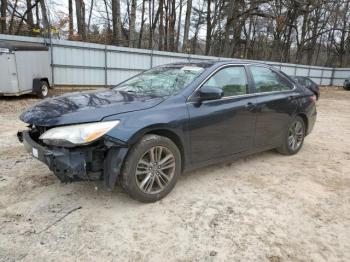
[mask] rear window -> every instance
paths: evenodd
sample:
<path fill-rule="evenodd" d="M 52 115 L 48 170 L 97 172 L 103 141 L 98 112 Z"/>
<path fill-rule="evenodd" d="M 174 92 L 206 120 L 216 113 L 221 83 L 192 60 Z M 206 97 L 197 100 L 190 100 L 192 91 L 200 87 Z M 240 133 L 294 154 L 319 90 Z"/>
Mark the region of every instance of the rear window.
<path fill-rule="evenodd" d="M 293 84 L 291 83 L 285 78 L 281 76 L 272 70 L 268 68 L 259 66 L 251 66 L 250 68 L 254 82 L 257 94 L 258 93 L 268 92 L 281 91 L 289 90 L 293 89 Z"/>

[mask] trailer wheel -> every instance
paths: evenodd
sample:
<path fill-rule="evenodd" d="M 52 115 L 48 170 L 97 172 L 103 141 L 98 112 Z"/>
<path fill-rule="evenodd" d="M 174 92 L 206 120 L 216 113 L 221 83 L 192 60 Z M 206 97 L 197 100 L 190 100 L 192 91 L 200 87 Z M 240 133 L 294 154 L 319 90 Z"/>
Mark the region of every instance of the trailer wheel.
<path fill-rule="evenodd" d="M 38 92 L 38 96 L 41 98 L 46 98 L 48 96 L 49 92 L 49 88 L 50 88 L 48 83 L 45 81 L 41 80 L 40 83 L 40 91 Z"/>

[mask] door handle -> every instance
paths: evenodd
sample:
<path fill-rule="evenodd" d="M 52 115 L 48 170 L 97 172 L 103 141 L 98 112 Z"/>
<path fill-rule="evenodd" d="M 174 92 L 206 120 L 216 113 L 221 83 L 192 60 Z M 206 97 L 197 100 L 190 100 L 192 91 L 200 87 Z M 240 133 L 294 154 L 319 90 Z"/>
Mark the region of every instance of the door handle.
<path fill-rule="evenodd" d="M 296 98 L 298 96 L 296 95 L 291 95 L 287 97 L 287 100 L 290 101 Z"/>
<path fill-rule="evenodd" d="M 257 108 L 256 104 L 252 103 L 253 102 L 248 102 L 245 106 L 245 108 L 249 111 L 253 111 Z"/>

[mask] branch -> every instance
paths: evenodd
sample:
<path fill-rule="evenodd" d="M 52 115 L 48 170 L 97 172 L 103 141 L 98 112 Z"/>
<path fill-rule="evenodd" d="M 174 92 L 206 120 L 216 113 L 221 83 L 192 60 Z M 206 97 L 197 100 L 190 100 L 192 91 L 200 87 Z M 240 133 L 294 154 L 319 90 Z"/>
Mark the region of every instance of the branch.
<path fill-rule="evenodd" d="M 42 230 L 37 233 L 37 234 L 41 234 L 42 232 L 46 231 L 50 228 L 55 225 L 62 220 L 67 216 L 72 213 L 82 208 L 83 207 L 79 206 L 75 208 L 73 208 L 73 209 L 69 211 L 64 215 L 60 218 L 56 220 L 56 221 L 51 224 L 50 224 Z"/>

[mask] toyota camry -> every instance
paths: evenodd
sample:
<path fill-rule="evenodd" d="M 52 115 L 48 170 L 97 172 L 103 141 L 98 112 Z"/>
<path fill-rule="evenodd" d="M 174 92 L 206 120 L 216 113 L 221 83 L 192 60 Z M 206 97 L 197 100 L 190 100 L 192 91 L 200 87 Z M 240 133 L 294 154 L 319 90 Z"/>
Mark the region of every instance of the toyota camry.
<path fill-rule="evenodd" d="M 316 118 L 315 96 L 310 90 L 298 85 L 288 76 L 276 68 L 261 64 L 232 61 L 211 61 L 194 63 L 177 63 L 160 66 L 141 73 L 111 88 L 96 91 L 73 93 L 47 99 L 31 107 L 21 114 L 20 119 L 28 125 L 28 130 L 18 131 L 18 138 L 33 156 L 47 165 L 57 178 L 64 182 L 87 180 L 95 180 L 106 189 L 112 190 L 118 181 L 122 187 L 131 197 L 144 202 L 154 202 L 166 196 L 173 188 L 180 174 L 204 166 L 226 161 L 262 151 L 274 149 L 285 155 L 295 155 L 302 147 L 305 137 L 312 131 Z"/>

